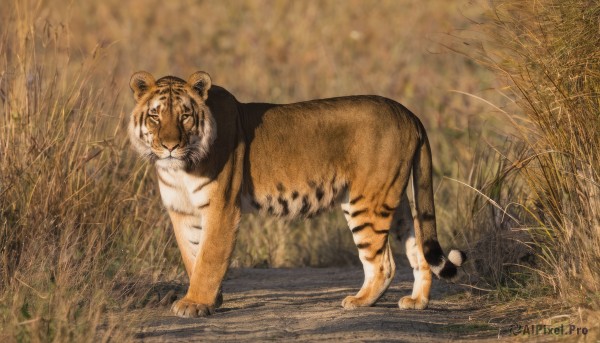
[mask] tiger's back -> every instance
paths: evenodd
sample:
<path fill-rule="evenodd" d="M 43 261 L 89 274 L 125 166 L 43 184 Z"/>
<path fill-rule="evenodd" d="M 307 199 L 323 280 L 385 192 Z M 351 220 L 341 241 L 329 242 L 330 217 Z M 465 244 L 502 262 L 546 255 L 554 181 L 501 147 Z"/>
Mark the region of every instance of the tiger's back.
<path fill-rule="evenodd" d="M 401 147 L 414 150 L 417 145 L 417 119 L 401 105 L 385 98 L 374 96 L 355 96 L 319 100 L 286 105 L 258 104 L 242 105 L 240 113 L 242 129 L 246 138 L 246 151 L 244 167 L 244 209 L 252 208 L 259 211 L 284 217 L 310 216 L 348 199 L 350 187 L 357 192 L 373 184 L 390 189 L 394 184 L 383 180 L 393 180 L 403 162 L 396 151 Z M 387 204 L 396 204 L 400 198 L 388 199 Z M 383 194 L 390 191 L 383 188 Z"/>

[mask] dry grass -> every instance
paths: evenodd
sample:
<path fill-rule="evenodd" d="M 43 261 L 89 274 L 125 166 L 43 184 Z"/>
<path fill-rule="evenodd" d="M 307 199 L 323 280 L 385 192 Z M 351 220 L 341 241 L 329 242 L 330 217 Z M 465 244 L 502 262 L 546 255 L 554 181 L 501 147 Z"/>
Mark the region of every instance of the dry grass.
<path fill-rule="evenodd" d="M 131 152 L 124 130 L 132 100 L 127 84 L 132 71 L 145 69 L 159 76 L 170 74 L 185 76 L 199 69 L 209 71 L 216 83 L 229 89 L 242 101 L 288 102 L 339 95 L 373 93 L 400 100 L 421 117 L 428 129 L 434 154 L 437 213 L 443 243 L 488 252 L 478 256 L 479 273 L 491 284 L 502 285 L 519 278 L 500 256 L 517 256 L 516 263 L 533 252 L 547 265 L 569 271 L 567 277 L 547 272 L 543 279 L 565 295 L 580 294 L 568 278 L 592 287 L 598 284 L 598 241 L 587 237 L 597 237 L 596 152 L 584 143 L 597 140 L 596 127 L 598 80 L 597 59 L 577 60 L 592 53 L 576 42 L 592 38 L 572 27 L 569 34 L 542 42 L 547 49 L 533 49 L 533 39 L 518 40 L 537 33 L 538 28 L 515 25 L 521 18 L 498 17 L 496 29 L 515 33 L 519 47 L 495 40 L 494 51 L 527 47 L 532 56 L 508 54 L 513 60 L 490 58 L 487 63 L 511 78 L 511 96 L 528 116 L 510 131 L 520 135 L 503 145 L 506 117 L 490 116 L 491 108 L 475 97 L 483 97 L 501 105 L 507 102 L 499 93 L 485 91 L 496 85 L 491 73 L 469 60 L 444 48 L 456 31 L 470 27 L 469 17 L 479 20 L 480 7 L 442 0 L 422 2 L 384 1 L 309 2 L 295 1 L 197 1 L 92 2 L 13 0 L 3 6 L 0 22 L 0 341 L 88 341 L 108 338 L 120 341 L 128 336 L 123 313 L 138 303 L 153 282 L 181 277 L 183 271 L 167 218 L 159 202 L 154 171 Z M 233 262 L 235 266 L 320 266 L 356 264 L 356 252 L 341 214 L 334 212 L 311 221 L 287 223 L 249 216 L 243 220 Z M 524 205 L 508 213 L 536 226 L 535 235 L 514 234 L 508 229 L 515 226 L 489 199 L 504 207 L 513 201 Z M 511 240 L 536 237 L 534 244 L 514 245 Z M 530 7 L 517 12 L 498 10 L 500 14 L 527 13 L 537 19 Z M 494 146 L 512 161 L 484 151 Z M 530 157 L 515 173 L 514 162 Z M 449 179 L 461 180 L 481 193 Z M 576 248 L 582 255 L 566 254 Z M 134 283 L 133 292 L 122 285 Z M 563 175 L 575 175 L 570 182 Z"/>
<path fill-rule="evenodd" d="M 118 311 L 125 309 L 134 297 L 125 297 L 122 305 L 115 303 L 114 294 L 123 291 L 116 286 L 128 275 L 139 275 L 155 281 L 159 275 L 147 272 L 157 265 L 156 273 L 176 269 L 164 263 L 178 260 L 164 246 L 172 238 L 164 231 L 169 227 L 162 216 L 149 208 L 159 206 L 148 183 L 148 167 L 130 157 L 123 137 L 124 115 L 116 93 L 110 64 L 105 64 L 102 53 L 97 51 L 78 62 L 71 61 L 69 30 L 58 23 L 52 24 L 37 17 L 38 12 L 19 2 L 14 2 L 2 15 L 1 62 L 0 93 L 2 97 L 0 136 L 0 261 L 0 340 L 35 341 L 92 341 L 101 325 L 106 336 L 119 340 L 122 330 L 113 330 L 127 323 L 106 320 L 103 315 L 107 309 Z"/>
<path fill-rule="evenodd" d="M 513 123 L 515 138 L 524 147 L 523 154 L 509 161 L 511 170 L 505 172 L 516 173 L 526 186 L 526 195 L 521 203 L 528 213 L 524 218 L 529 239 L 526 243 L 534 252 L 537 262 L 534 266 L 541 281 L 568 302 L 584 304 L 597 308 L 600 304 L 600 252 L 599 171 L 600 122 L 597 117 L 600 112 L 600 6 L 597 2 L 583 1 L 548 1 L 537 2 L 503 1 L 492 11 L 492 20 L 486 25 L 490 48 L 485 53 L 486 62 L 507 82 L 507 92 L 520 109 Z"/>
<path fill-rule="evenodd" d="M 475 24 L 476 35 L 465 35 L 470 47 L 454 49 L 467 55 L 496 73 L 500 89 L 506 100 L 502 107 L 496 107 L 499 117 L 505 118 L 507 124 L 501 129 L 508 134 L 507 145 L 496 147 L 490 170 L 483 159 L 477 159 L 475 182 L 468 182 L 488 197 L 485 208 L 491 210 L 485 215 L 476 214 L 466 217 L 471 224 L 479 224 L 479 229 L 466 225 L 473 236 L 478 237 L 478 245 L 474 252 L 480 277 L 499 290 L 494 295 L 525 298 L 542 295 L 559 295 L 564 305 L 581 306 L 597 310 L 600 304 L 600 219 L 598 209 L 599 145 L 600 81 L 600 4 L 588 1 L 558 1 L 550 0 L 531 2 L 505 0 L 492 3 L 485 18 Z M 481 208 L 482 197 L 475 197 L 472 208 Z M 500 206 L 489 206 L 492 200 Z"/>

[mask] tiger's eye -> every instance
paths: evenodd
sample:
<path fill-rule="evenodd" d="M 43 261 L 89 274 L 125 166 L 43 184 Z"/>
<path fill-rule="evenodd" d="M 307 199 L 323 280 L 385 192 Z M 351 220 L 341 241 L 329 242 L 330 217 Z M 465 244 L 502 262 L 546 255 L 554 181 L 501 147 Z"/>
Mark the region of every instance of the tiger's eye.
<path fill-rule="evenodd" d="M 148 115 L 148 119 L 152 122 L 158 124 L 159 122 L 159 118 L 158 114 L 153 114 L 149 112 Z"/>

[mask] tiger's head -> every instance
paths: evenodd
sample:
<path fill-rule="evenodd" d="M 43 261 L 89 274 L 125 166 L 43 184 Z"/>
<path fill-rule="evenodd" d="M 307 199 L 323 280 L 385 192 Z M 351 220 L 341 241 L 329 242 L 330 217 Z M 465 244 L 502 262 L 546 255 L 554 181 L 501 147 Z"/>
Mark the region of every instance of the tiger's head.
<path fill-rule="evenodd" d="M 180 169 L 198 162 L 207 156 L 211 145 L 216 137 L 216 123 L 210 110 L 205 103 L 211 84 L 211 77 L 206 72 L 197 72 L 191 75 L 187 82 L 177 77 L 171 76 L 163 77 L 157 80 L 149 73 L 141 71 L 136 73 L 131 77 L 130 84 L 136 104 L 132 112 L 129 127 L 129 136 L 133 146 L 141 155 L 155 162 L 158 167 L 166 169 Z"/>

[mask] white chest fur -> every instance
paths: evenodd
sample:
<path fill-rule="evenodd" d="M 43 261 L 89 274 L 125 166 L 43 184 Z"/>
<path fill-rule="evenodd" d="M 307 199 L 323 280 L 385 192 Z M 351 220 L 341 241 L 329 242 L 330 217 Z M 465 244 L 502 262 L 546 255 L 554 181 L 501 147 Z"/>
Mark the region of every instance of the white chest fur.
<path fill-rule="evenodd" d="M 187 255 L 189 260 L 194 260 L 198 252 L 203 243 L 203 228 L 205 225 L 202 215 L 202 209 L 210 205 L 210 199 L 209 194 L 214 184 L 210 179 L 190 174 L 181 169 L 166 169 L 158 167 L 157 174 L 159 181 L 159 188 L 164 206 L 169 210 L 177 213 L 176 222 L 173 223 L 180 246 L 182 254 Z"/>
<path fill-rule="evenodd" d="M 209 194 L 211 183 L 210 179 L 189 174 L 180 169 L 167 169 L 157 168 L 160 191 L 163 203 L 167 209 L 183 214 L 200 216 L 200 210 L 209 205 L 210 201 Z"/>

